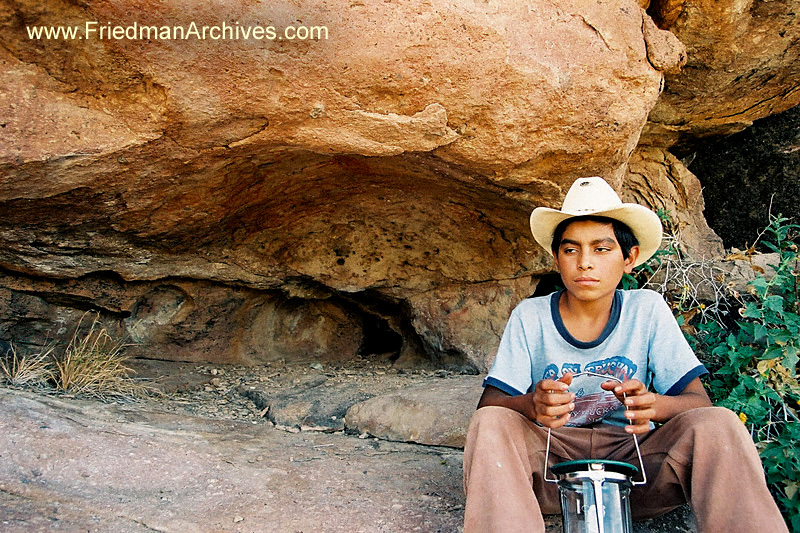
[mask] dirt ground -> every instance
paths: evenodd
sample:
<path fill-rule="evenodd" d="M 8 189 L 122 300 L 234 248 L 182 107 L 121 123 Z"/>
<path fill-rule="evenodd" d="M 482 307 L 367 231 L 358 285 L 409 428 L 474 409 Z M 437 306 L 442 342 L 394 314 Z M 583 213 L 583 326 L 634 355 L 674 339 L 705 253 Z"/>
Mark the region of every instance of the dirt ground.
<path fill-rule="evenodd" d="M 3 531 L 242 531 L 308 532 L 313 531 L 458 531 L 464 506 L 460 489 L 461 451 L 453 449 L 417 446 L 320 432 L 291 433 L 251 422 L 206 418 L 151 411 L 138 404 L 118 405 L 33 395 L 29 393 L 0 389 L 0 523 Z"/>
<path fill-rule="evenodd" d="M 461 482 L 463 454 L 460 449 L 393 442 L 343 432 L 339 414 L 345 401 L 449 376 L 443 371 L 402 372 L 373 363 L 342 368 L 277 363 L 257 368 L 140 361 L 132 366 L 162 393 L 135 403 L 109 403 L 0 388 L 0 528 L 4 531 L 139 531 L 332 532 L 461 532 L 464 500 Z M 689 512 L 685 508 L 656 521 L 635 524 L 638 533 L 693 531 Z M 297 405 L 309 405 L 298 391 L 308 390 L 318 395 L 320 389 L 335 391 L 319 407 L 298 409 Z M 548 518 L 548 532 L 560 531 L 560 518 Z M 324 378 L 326 387 L 315 386 Z M 316 417 L 312 425 L 302 423 Z"/>
<path fill-rule="evenodd" d="M 253 422 L 291 431 L 301 430 L 339 431 L 344 429 L 343 418 L 346 411 L 351 405 L 369 398 L 436 379 L 448 378 L 452 373 L 442 370 L 397 370 L 388 363 L 369 361 L 353 361 L 343 365 L 323 365 L 319 363 L 287 363 L 280 361 L 258 366 L 214 365 L 137 359 L 128 364 L 142 380 L 162 393 L 148 397 L 144 403 L 150 408 L 188 415 Z"/>

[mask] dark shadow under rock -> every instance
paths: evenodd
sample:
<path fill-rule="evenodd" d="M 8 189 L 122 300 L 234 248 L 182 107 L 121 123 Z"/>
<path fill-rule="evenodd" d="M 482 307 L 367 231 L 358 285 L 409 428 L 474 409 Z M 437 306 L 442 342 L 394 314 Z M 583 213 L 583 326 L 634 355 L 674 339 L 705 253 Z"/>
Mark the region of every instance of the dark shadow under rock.
<path fill-rule="evenodd" d="M 791 217 L 796 221 L 799 213 L 800 193 L 797 184 L 800 177 L 800 105 L 779 114 L 756 121 L 751 127 L 739 133 L 719 139 L 706 141 L 693 147 L 697 154 L 688 167 L 702 183 L 706 207 L 704 214 L 709 224 L 723 239 L 725 246 L 744 248 L 746 244 L 753 244 L 761 231 L 769 222 L 769 214 Z"/>

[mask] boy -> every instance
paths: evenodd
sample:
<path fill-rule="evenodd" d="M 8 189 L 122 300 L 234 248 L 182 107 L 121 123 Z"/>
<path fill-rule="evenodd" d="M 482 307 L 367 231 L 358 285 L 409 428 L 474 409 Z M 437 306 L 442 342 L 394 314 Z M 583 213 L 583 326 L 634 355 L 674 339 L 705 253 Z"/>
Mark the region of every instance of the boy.
<path fill-rule="evenodd" d="M 637 434 L 648 481 L 632 490 L 631 505 L 634 518 L 654 517 L 689 501 L 701 532 L 788 531 L 768 490 L 759 458 L 748 432 L 733 412 L 712 406 L 699 377 L 707 372 L 684 339 L 666 303 L 657 293 L 647 290 L 621 291 L 616 288 L 623 275 L 649 259 L 660 246 L 662 229 L 657 215 L 643 206 L 623 203 L 602 177 L 578 178 L 568 192 L 561 211 L 537 207 L 530 216 L 534 240 L 551 252 L 566 289 L 547 296 L 525 300 L 512 312 L 467 435 L 464 460 L 464 480 L 466 495 L 465 532 L 544 531 L 543 515 L 561 512 L 556 484 L 545 482 L 543 468 L 548 427 L 552 432 L 549 466 L 567 460 L 602 458 L 627 462 L 638 466 L 632 434 Z M 591 378 L 586 372 L 616 377 L 623 382 Z M 654 423 L 664 424 L 653 431 Z"/>

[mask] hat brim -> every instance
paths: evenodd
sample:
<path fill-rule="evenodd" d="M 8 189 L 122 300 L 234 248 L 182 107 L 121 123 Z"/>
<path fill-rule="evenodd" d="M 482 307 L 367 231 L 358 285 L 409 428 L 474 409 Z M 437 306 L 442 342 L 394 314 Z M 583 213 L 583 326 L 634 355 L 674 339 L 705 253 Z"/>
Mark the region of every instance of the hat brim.
<path fill-rule="evenodd" d="M 536 242 L 552 255 L 552 246 L 553 234 L 558 224 L 567 219 L 583 216 L 601 216 L 617 220 L 625 224 L 629 227 L 639 243 L 639 255 L 633 266 L 639 266 L 651 258 L 660 247 L 663 229 L 659 217 L 650 209 L 641 205 L 627 203 L 613 209 L 578 213 L 570 213 L 549 208 L 540 207 L 533 210 L 530 219 L 531 231 Z"/>

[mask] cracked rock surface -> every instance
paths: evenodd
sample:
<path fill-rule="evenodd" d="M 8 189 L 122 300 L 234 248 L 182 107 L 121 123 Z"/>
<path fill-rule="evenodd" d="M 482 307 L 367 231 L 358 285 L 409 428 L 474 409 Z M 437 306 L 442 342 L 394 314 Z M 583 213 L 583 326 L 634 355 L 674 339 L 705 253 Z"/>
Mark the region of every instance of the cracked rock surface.
<path fill-rule="evenodd" d="M 121 406 L 111 406 L 41 397 L 0 389 L 2 458 L 0 465 L 0 517 L 3 531 L 55 530 L 204 532 L 208 531 L 277 532 L 314 531 L 458 531 L 463 505 L 460 488 L 461 455 L 457 450 L 416 446 L 322 433 L 290 433 L 241 421 L 188 417 Z"/>

